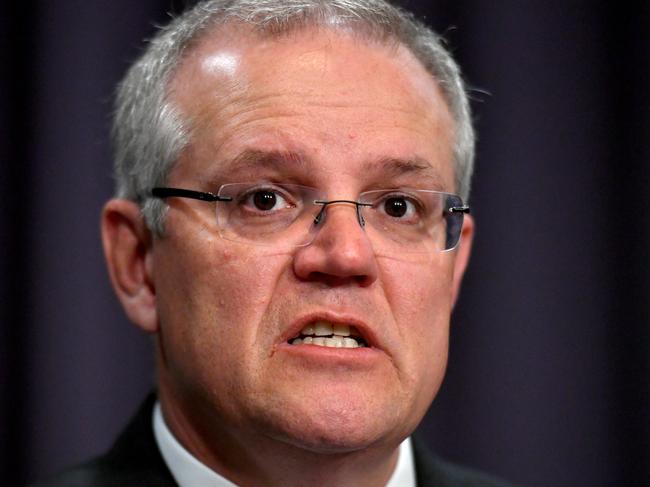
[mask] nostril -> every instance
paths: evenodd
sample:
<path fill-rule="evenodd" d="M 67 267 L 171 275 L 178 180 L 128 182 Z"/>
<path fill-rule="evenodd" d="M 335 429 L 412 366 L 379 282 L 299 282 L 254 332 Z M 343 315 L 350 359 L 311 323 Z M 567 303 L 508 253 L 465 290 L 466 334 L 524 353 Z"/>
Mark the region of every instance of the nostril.
<path fill-rule="evenodd" d="M 362 287 L 365 287 L 371 284 L 373 280 L 369 275 L 363 275 L 341 276 L 316 271 L 318 272 L 311 272 L 305 280 L 312 282 L 319 282 L 329 287 L 338 287 L 353 282 Z"/>
<path fill-rule="evenodd" d="M 357 283 L 359 285 L 362 287 L 366 287 L 370 285 L 371 285 L 374 280 L 370 275 L 358 275 L 353 277 L 353 278 Z"/>

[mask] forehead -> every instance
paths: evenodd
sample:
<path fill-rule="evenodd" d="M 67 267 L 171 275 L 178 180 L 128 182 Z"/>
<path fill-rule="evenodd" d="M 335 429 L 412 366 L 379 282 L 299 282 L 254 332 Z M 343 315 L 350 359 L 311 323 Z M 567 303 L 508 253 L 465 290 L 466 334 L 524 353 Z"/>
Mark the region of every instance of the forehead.
<path fill-rule="evenodd" d="M 452 152 L 453 121 L 437 84 L 410 52 L 400 45 L 370 41 L 338 31 L 314 29 L 293 33 L 279 38 L 265 37 L 228 31 L 204 37 L 186 56 L 171 84 L 171 98 L 191 124 L 192 134 L 190 145 L 174 171 L 196 175 L 207 172 L 228 173 L 238 168 L 229 166 L 244 161 L 250 167 L 252 158 L 241 154 L 284 154 L 286 160 L 296 159 L 303 163 L 286 167 L 308 167 L 309 171 L 337 172 L 367 174 L 369 169 L 385 170 L 392 160 L 398 165 L 423 168 L 453 186 Z"/>

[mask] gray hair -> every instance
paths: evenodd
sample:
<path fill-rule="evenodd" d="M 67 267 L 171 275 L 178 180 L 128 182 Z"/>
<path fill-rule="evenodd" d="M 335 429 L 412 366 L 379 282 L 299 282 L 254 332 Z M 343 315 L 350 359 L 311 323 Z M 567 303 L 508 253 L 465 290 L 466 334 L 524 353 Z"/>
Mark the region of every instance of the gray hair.
<path fill-rule="evenodd" d="M 173 166 L 190 139 L 191 124 L 168 99 L 168 86 L 186 51 L 199 41 L 202 35 L 220 26 L 238 23 L 249 26 L 256 34 L 275 36 L 310 27 L 324 26 L 357 34 L 364 38 L 395 42 L 404 46 L 418 59 L 439 85 L 455 122 L 454 158 L 456 189 L 464 200 L 468 200 L 473 169 L 475 139 L 467 93 L 458 66 L 437 34 L 409 13 L 382 0 L 205 0 L 176 18 L 157 32 L 142 55 L 131 67 L 118 87 L 113 126 L 115 161 L 116 197 L 138 201 L 149 228 L 158 235 L 162 234 L 166 205 L 161 201 L 147 196 L 152 187 L 164 185 Z"/>

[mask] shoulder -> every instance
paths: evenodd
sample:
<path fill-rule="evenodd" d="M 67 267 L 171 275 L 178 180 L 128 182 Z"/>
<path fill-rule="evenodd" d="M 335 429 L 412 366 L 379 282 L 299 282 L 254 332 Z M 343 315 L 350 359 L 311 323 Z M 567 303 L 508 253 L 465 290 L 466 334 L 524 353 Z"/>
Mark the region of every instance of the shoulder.
<path fill-rule="evenodd" d="M 30 487 L 115 487 L 129 485 L 138 485 L 147 486 L 168 485 L 156 479 L 158 475 L 154 472 L 145 472 L 140 469 L 116 468 L 105 461 L 104 456 L 64 471 L 46 480 L 32 484 Z"/>
<path fill-rule="evenodd" d="M 476 470 L 455 464 L 442 459 L 433 454 L 427 447 L 422 438 L 415 435 L 412 438 L 417 481 L 418 487 L 515 487 L 511 484 L 498 478 Z"/>
<path fill-rule="evenodd" d="M 64 471 L 46 480 L 32 484 L 28 487 L 60 487 L 64 486 L 69 487 L 78 487 L 90 485 L 102 485 L 97 482 L 98 474 L 98 469 L 97 465 L 93 465 L 97 462 L 89 462 L 81 466 Z"/>
<path fill-rule="evenodd" d="M 109 451 L 105 455 L 64 471 L 44 481 L 33 484 L 29 487 L 79 487 L 84 486 L 107 487 L 131 485 L 146 486 L 172 486 L 176 485 L 158 449 L 152 429 L 152 413 L 156 398 L 152 393 L 144 402 L 137 413 Z"/>

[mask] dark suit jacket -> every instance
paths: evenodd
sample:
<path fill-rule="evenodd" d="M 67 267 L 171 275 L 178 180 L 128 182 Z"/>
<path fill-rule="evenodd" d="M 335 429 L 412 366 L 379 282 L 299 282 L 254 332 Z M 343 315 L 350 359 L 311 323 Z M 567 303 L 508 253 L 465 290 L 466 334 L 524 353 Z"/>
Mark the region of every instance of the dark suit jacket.
<path fill-rule="evenodd" d="M 109 451 L 105 455 L 62 473 L 44 482 L 35 484 L 31 487 L 110 487 L 141 486 L 172 487 L 176 484 L 158 449 L 152 427 L 152 411 L 156 398 L 152 393 L 145 401 L 136 415 Z M 418 487 L 508 487 L 506 483 L 480 473 L 445 462 L 431 454 L 420 439 L 414 434 L 413 445 L 417 482 Z"/>

